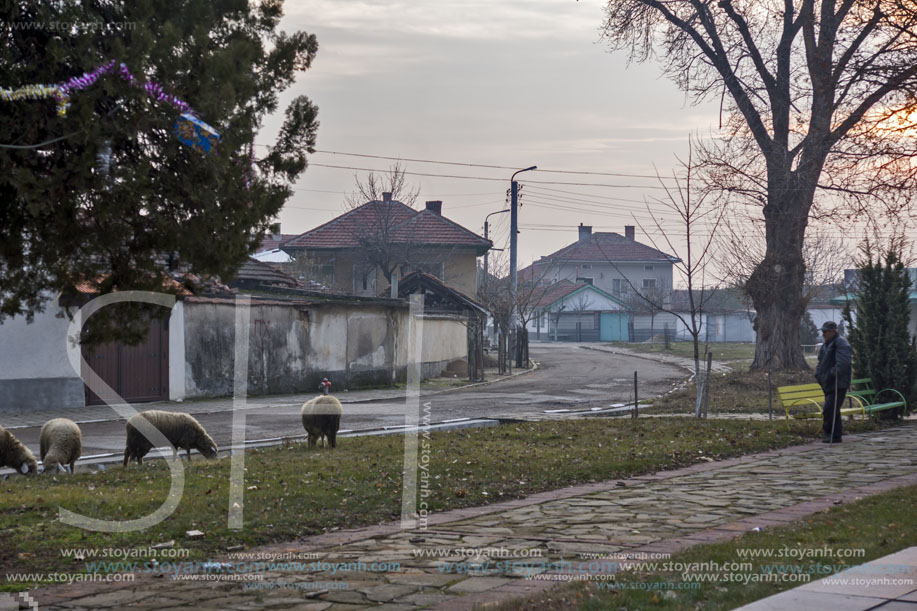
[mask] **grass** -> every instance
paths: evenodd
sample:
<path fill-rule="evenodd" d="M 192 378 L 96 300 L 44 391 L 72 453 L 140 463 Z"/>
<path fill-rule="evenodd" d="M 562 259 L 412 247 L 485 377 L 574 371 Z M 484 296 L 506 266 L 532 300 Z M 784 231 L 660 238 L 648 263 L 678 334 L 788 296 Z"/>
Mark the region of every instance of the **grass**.
<path fill-rule="evenodd" d="M 732 371 L 724 374 L 711 373 L 710 395 L 708 409 L 708 414 L 725 413 L 768 413 L 768 377 L 767 372 Z M 696 399 L 696 390 L 693 382 L 677 390 L 655 400 L 650 413 L 693 413 Z M 784 413 L 779 404 L 776 389 L 781 386 L 814 383 L 811 372 L 771 373 L 772 399 L 775 418 L 783 418 Z"/>
<path fill-rule="evenodd" d="M 726 342 L 708 343 L 708 349 L 712 351 L 714 360 L 719 361 L 741 361 L 754 359 L 755 343 Z M 670 342 L 670 350 L 665 349 L 664 341 L 657 340 L 654 346 L 647 343 L 614 342 L 609 345 L 644 352 L 666 353 L 681 357 L 693 359 L 693 341 Z M 704 359 L 704 346 L 702 342 L 699 348 L 699 358 Z"/>
<path fill-rule="evenodd" d="M 714 611 L 733 609 L 781 592 L 893 553 L 917 544 L 917 530 L 902 508 L 914 506 L 917 501 L 917 486 L 910 486 L 850 503 L 776 529 L 749 533 L 729 542 L 697 546 L 671 557 L 667 562 L 694 563 L 752 563 L 736 573 L 742 581 L 699 582 L 676 572 L 623 572 L 616 575 L 613 588 L 593 582 L 581 582 L 521 602 L 503 605 L 501 609 L 547 610 L 576 609 L 595 611 L 606 609 L 701 609 Z M 786 581 L 775 582 L 768 575 L 782 572 L 791 575 Z M 906 577 L 902 575 L 862 574 L 858 578 Z M 699 583 L 700 588 L 678 589 L 679 584 Z M 839 554 L 855 553 L 858 557 L 835 557 Z M 748 549 L 758 555 L 754 558 L 747 557 Z M 770 559 L 763 557 L 767 550 L 772 550 Z"/>
<path fill-rule="evenodd" d="M 190 552 L 189 560 L 212 558 L 234 545 L 250 546 L 286 541 L 335 529 L 370 525 L 395 519 L 400 515 L 403 460 L 403 437 L 395 435 L 342 440 L 336 450 L 310 449 L 300 444 L 253 450 L 246 453 L 244 529 L 232 532 L 227 526 L 229 460 L 197 461 L 186 467 L 184 495 L 177 510 L 164 521 L 146 531 L 112 534 L 84 531 L 59 522 L 58 507 L 100 519 L 136 519 L 151 512 L 161 504 L 170 486 L 169 470 L 163 460 L 71 476 L 13 477 L 0 483 L 0 573 L 51 571 L 81 572 L 84 564 L 61 556 L 61 548 L 140 548 L 170 540 Z M 482 505 L 582 483 L 632 476 L 689 465 L 704 458 L 721 459 L 812 440 L 798 425 L 788 432 L 782 422 L 697 421 L 680 418 L 645 418 L 636 420 L 604 420 L 515 423 L 492 428 L 435 433 L 419 442 L 429 447 L 431 493 L 427 500 L 432 511 Z M 185 532 L 195 529 L 205 532 L 204 539 L 187 540 Z M 12 587 L 0 580 L 0 589 Z"/>

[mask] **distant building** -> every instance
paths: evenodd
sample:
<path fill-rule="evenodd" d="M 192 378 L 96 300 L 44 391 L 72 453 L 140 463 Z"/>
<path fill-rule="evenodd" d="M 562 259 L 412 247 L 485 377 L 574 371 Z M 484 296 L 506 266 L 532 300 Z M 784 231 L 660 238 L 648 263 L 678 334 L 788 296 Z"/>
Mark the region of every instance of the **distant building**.
<path fill-rule="evenodd" d="M 441 201 L 427 201 L 424 210 L 416 210 L 391 198 L 391 193 L 384 193 L 382 201 L 371 201 L 345 213 L 318 227 L 283 242 L 280 248 L 298 261 L 304 261 L 321 276 L 321 280 L 336 290 L 360 296 L 374 296 L 385 290 L 391 282 L 377 263 L 381 255 L 402 262 L 396 268 L 400 278 L 416 270 L 431 274 L 463 294 L 473 298 L 477 295 L 477 258 L 492 247 L 493 243 L 443 216 Z"/>
<path fill-rule="evenodd" d="M 678 258 L 636 241 L 634 226 L 625 226 L 625 235 L 609 232 L 592 233 L 592 227 L 580 224 L 578 228 L 579 233 L 577 241 L 549 255 L 542 257 L 531 265 L 520 271 L 520 281 L 550 284 L 563 280 L 578 283 L 590 284 L 619 299 L 624 299 L 635 291 L 653 290 L 660 291 L 671 290 L 673 283 L 673 264 L 679 262 Z"/>

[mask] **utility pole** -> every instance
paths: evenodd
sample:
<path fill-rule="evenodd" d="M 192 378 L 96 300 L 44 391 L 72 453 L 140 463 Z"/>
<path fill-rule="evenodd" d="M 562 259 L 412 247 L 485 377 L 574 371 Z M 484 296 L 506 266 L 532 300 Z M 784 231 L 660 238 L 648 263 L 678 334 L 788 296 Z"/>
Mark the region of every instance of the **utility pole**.
<path fill-rule="evenodd" d="M 522 172 L 538 169 L 536 165 L 514 172 L 511 178 L 511 217 L 510 240 L 510 264 L 511 286 L 511 295 L 513 307 L 513 323 L 515 327 L 515 309 L 517 290 L 517 244 L 518 222 L 518 184 L 515 179 L 516 175 Z"/>
<path fill-rule="evenodd" d="M 517 245 L 518 223 L 518 184 L 515 179 L 516 175 L 522 172 L 538 169 L 536 165 L 517 171 L 511 176 L 511 218 L 510 241 L 511 305 L 512 309 L 511 324 L 512 352 L 515 353 L 517 349 L 517 289 L 518 285 L 517 272 Z"/>

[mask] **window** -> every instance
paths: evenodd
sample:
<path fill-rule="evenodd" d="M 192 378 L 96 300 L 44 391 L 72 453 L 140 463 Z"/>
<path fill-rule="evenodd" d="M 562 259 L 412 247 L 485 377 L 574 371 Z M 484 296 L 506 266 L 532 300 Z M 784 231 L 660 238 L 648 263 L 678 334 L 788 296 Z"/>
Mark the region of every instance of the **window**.
<path fill-rule="evenodd" d="M 648 289 L 655 288 L 656 286 L 656 279 L 654 278 L 652 279 L 643 279 L 642 283 L 644 283 L 642 285 L 644 289 Z"/>
<path fill-rule="evenodd" d="M 588 277 L 577 277 L 576 279 L 576 283 L 582 283 L 592 285 L 594 284 L 594 278 Z"/>
<path fill-rule="evenodd" d="M 645 271 L 653 271 L 654 267 L 653 265 L 645 265 Z"/>
<path fill-rule="evenodd" d="M 580 269 L 591 269 L 593 265 L 589 264 L 582 264 L 580 267 Z"/>
<path fill-rule="evenodd" d="M 624 282 L 620 279 L 612 279 L 612 292 L 616 294 L 622 294 L 624 291 Z"/>

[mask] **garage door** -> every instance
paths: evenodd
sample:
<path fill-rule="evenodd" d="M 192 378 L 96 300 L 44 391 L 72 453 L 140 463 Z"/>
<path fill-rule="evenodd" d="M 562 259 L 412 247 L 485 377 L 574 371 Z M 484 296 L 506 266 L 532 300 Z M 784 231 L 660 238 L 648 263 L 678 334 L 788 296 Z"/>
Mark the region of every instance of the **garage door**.
<path fill-rule="evenodd" d="M 630 341 L 629 334 L 629 317 L 627 313 L 607 312 L 602 312 L 600 318 L 600 341 Z"/>

